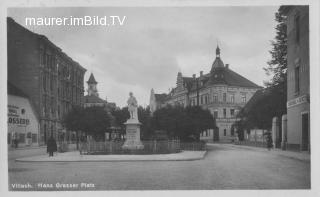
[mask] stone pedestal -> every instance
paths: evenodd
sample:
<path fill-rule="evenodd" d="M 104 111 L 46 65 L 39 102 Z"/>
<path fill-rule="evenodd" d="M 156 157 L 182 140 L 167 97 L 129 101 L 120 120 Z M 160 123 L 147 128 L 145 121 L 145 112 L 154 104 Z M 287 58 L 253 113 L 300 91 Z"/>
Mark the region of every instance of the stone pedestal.
<path fill-rule="evenodd" d="M 144 147 L 140 139 L 140 126 L 141 124 L 138 120 L 134 119 L 128 119 L 126 123 L 124 123 L 126 126 L 126 139 L 124 145 L 123 144 L 122 148 L 128 150 L 132 150 L 143 149 Z"/>

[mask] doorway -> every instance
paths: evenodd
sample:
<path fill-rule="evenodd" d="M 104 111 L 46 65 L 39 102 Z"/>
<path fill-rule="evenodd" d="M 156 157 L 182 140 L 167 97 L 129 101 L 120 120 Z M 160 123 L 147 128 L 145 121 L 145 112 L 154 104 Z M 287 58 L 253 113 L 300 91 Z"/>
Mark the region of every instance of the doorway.
<path fill-rule="evenodd" d="M 303 113 L 302 116 L 302 139 L 301 150 L 304 151 L 308 151 L 309 149 L 310 138 L 309 127 L 309 114 L 307 113 Z"/>

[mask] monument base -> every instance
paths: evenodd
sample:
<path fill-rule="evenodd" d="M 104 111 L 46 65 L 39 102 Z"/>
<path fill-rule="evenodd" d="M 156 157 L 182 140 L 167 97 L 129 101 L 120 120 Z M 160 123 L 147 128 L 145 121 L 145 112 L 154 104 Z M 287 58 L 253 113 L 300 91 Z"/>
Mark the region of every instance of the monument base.
<path fill-rule="evenodd" d="M 122 149 L 129 150 L 139 150 L 144 148 L 144 146 L 141 141 L 140 138 L 140 127 L 141 123 L 138 121 L 134 119 L 130 119 L 125 123 L 124 123 L 126 126 L 126 139 L 123 146 L 122 145 Z"/>

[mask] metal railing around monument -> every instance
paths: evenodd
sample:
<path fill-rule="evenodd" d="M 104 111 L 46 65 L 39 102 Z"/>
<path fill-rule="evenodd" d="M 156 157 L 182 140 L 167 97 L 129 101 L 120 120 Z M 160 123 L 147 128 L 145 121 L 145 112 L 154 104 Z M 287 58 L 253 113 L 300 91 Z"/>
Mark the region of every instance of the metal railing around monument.
<path fill-rule="evenodd" d="M 90 141 L 80 144 L 80 154 L 89 154 L 93 155 L 104 154 L 160 154 L 177 153 L 183 150 L 196 151 L 201 150 L 205 150 L 205 143 L 201 142 L 189 142 L 191 143 L 180 142 L 180 140 L 165 140 L 161 141 L 151 140 L 146 141 L 142 141 L 144 148 L 140 150 L 128 150 L 122 148 L 124 141 L 106 141 L 102 142 Z"/>

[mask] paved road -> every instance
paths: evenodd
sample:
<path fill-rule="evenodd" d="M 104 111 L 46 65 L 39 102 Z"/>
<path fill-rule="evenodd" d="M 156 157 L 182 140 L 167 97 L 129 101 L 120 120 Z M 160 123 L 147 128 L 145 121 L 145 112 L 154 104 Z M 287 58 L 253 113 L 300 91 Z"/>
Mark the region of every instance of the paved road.
<path fill-rule="evenodd" d="M 188 161 L 144 162 L 115 162 L 61 163 L 20 163 L 13 160 L 9 160 L 9 180 L 11 184 L 16 183 L 24 184 L 28 183 L 33 187 L 32 190 L 47 190 L 47 188 L 37 187 L 38 183 L 49 184 L 46 186 L 53 186 L 52 190 L 57 190 L 56 183 L 75 184 L 73 189 L 65 188 L 68 190 L 78 189 L 85 190 L 159 190 L 163 189 L 168 190 L 229 189 L 303 189 L 310 188 L 310 163 L 297 160 L 265 152 L 230 147 L 225 145 L 217 144 L 218 145 L 208 146 L 209 152 L 204 160 Z M 87 187 L 81 187 L 81 183 L 88 183 Z"/>

